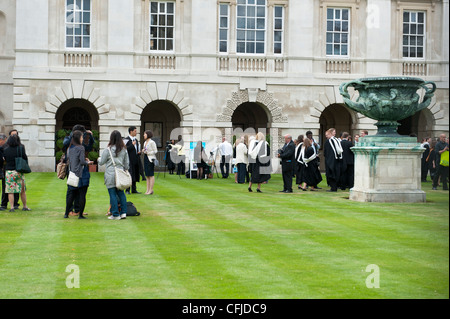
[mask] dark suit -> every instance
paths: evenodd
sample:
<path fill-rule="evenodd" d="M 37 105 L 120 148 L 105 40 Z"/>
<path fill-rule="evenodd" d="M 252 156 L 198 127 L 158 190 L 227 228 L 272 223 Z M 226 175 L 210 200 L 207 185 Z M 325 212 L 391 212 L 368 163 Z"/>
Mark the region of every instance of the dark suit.
<path fill-rule="evenodd" d="M 350 148 L 354 146 L 350 141 L 346 140 L 342 140 L 341 145 L 343 149 L 343 162 L 341 176 L 340 186 L 342 189 L 347 188 L 352 188 L 354 184 L 354 154 Z"/>
<path fill-rule="evenodd" d="M 129 171 L 132 178 L 132 182 L 131 191 L 133 193 L 137 192 L 136 186 L 136 182 L 140 182 L 140 173 L 142 166 L 138 153 L 139 146 L 139 142 L 137 138 L 135 138 L 136 142 L 136 147 L 134 144 L 133 146 L 133 141 L 131 136 L 126 137 L 128 140 L 126 144 L 127 149 L 129 158 Z M 131 189 L 127 189 L 128 192 Z"/>
<path fill-rule="evenodd" d="M 290 143 L 284 145 L 282 149 L 280 154 L 282 170 L 284 189 L 282 190 L 292 192 L 292 183 L 294 167 L 295 157 L 295 144 L 292 140 Z"/>
<path fill-rule="evenodd" d="M 426 160 L 428 156 L 430 153 L 430 147 L 428 143 L 426 143 L 422 146 L 426 149 L 425 150 L 422 154 L 421 163 L 421 180 L 422 182 L 426 182 L 428 173 L 428 164 Z"/>

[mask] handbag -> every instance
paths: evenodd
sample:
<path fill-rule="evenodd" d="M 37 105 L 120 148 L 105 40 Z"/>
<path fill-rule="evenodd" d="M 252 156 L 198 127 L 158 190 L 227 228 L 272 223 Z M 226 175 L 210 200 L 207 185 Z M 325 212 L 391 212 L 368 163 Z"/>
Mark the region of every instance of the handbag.
<path fill-rule="evenodd" d="M 113 162 L 115 173 L 115 180 L 116 188 L 119 190 L 124 190 L 131 187 L 132 183 L 132 179 L 130 173 L 126 170 L 116 167 L 111 150 L 109 147 L 108 149 L 110 153 L 112 162 Z"/>
<path fill-rule="evenodd" d="M 23 159 L 22 156 L 21 146 L 19 146 L 17 150 L 17 152 L 18 154 L 20 149 L 20 156 L 19 153 L 15 159 L 15 165 L 16 169 L 15 170 L 20 173 L 25 173 L 23 174 L 31 173 L 31 170 L 28 164 L 27 160 Z"/>
<path fill-rule="evenodd" d="M 67 163 L 64 163 L 64 154 L 61 158 L 60 162 L 58 164 L 56 169 L 57 175 L 58 178 L 63 180 L 65 179 L 67 175 L 67 171 L 68 165 Z"/>
<path fill-rule="evenodd" d="M 69 173 L 67 181 L 67 185 L 78 188 L 79 183 L 79 178 L 74 172 L 70 171 L 70 162 L 68 159 L 69 163 Z M 69 148 L 67 152 L 69 155 Z"/>
<path fill-rule="evenodd" d="M 74 187 L 78 187 L 79 183 L 79 178 L 74 172 L 70 171 L 68 177 L 67 181 L 67 185 Z"/>
<path fill-rule="evenodd" d="M 441 154 L 440 165 L 445 167 L 449 167 L 449 151 L 445 151 Z"/>

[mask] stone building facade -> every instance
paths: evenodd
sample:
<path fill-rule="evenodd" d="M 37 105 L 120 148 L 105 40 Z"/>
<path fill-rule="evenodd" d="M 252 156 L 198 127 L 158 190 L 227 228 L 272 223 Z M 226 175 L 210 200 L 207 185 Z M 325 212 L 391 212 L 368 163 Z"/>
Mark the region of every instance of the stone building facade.
<path fill-rule="evenodd" d="M 180 133 L 194 141 L 203 140 L 215 142 L 221 135 L 232 136 L 235 129 L 262 128 L 270 135 L 273 151 L 279 147 L 284 134 L 300 135 L 309 130 L 323 142 L 325 129 L 331 127 L 354 134 L 365 128 L 370 133 L 377 131 L 373 121 L 344 107 L 338 88 L 342 82 L 364 77 L 385 76 L 412 76 L 436 82 L 438 88 L 431 106 L 412 117 L 402 120 L 401 134 L 414 133 L 421 137 L 448 133 L 449 107 L 448 0 L 168 0 L 162 1 L 140 0 L 2 0 L 0 4 L 0 133 L 17 128 L 28 153 L 33 171 L 55 171 L 55 132 L 79 122 L 100 132 L 100 150 L 106 146 L 111 130 L 118 129 L 125 135 L 129 126 L 136 125 L 141 135 L 146 128 L 157 130 L 163 148 L 168 138 L 176 138 Z"/>

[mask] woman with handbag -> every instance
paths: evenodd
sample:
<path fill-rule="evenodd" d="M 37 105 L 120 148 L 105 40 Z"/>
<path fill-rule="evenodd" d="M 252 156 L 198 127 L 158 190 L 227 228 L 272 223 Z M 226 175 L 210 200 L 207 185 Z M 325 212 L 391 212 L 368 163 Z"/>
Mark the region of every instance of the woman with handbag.
<path fill-rule="evenodd" d="M 9 146 L 3 151 L 3 156 L 6 162 L 5 169 L 5 191 L 8 195 L 8 199 L 10 203 L 11 207 L 10 212 L 14 212 L 14 194 L 19 192 L 23 205 L 22 211 L 28 211 L 32 210 L 27 207 L 26 188 L 25 180 L 24 176 L 25 172 L 18 171 L 17 165 L 18 159 L 22 160 L 27 164 L 24 166 L 28 166 L 27 163 L 28 159 L 25 151 L 25 147 L 21 144 L 20 139 L 17 135 L 11 135 L 8 139 L 6 143 Z"/>
<path fill-rule="evenodd" d="M 67 183 L 68 185 L 66 197 L 66 208 L 64 218 L 68 218 L 74 201 L 77 198 L 80 208 L 78 219 L 86 219 L 83 215 L 86 202 L 86 194 L 87 188 L 84 187 L 82 180 L 84 167 L 93 163 L 86 158 L 85 157 L 85 150 L 82 145 L 83 141 L 83 133 L 77 130 L 73 132 L 71 144 L 68 146 L 67 154 L 69 169 L 69 174 Z"/>
<path fill-rule="evenodd" d="M 157 149 L 156 143 L 152 140 L 153 134 L 150 130 L 144 131 L 144 140 L 145 140 L 143 148 L 144 158 L 144 171 L 146 178 L 147 189 L 145 195 L 153 195 L 153 189 L 155 181 L 154 174 L 155 163 L 156 159 Z M 165 154 L 170 157 L 170 153 Z"/>
<path fill-rule="evenodd" d="M 107 149 L 104 150 L 98 164 L 106 166 L 104 177 L 106 187 L 107 187 L 110 198 L 110 203 L 111 207 L 110 212 L 113 214 L 107 218 L 113 220 L 118 220 L 126 218 L 127 210 L 127 201 L 124 189 L 117 188 L 116 173 L 117 170 L 121 170 L 127 172 L 129 168 L 129 159 L 127 149 L 124 143 L 121 135 L 119 131 L 115 130 L 111 134 L 109 143 Z M 119 205 L 118 200 L 120 201 L 121 210 L 119 214 Z M 131 178 L 130 183 L 129 187 L 131 184 Z"/>

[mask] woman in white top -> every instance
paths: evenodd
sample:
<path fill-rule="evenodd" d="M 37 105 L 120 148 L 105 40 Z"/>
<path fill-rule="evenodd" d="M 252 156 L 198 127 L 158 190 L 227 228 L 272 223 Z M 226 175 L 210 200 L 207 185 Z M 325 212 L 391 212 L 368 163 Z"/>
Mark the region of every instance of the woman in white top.
<path fill-rule="evenodd" d="M 244 142 L 244 138 L 241 138 L 236 140 L 236 154 L 237 176 L 237 183 L 242 184 L 246 183 L 245 182 L 246 175 L 247 169 L 247 165 L 248 161 L 247 156 L 248 150 L 246 145 Z"/>
<path fill-rule="evenodd" d="M 144 140 L 145 140 L 143 148 L 144 158 L 144 171 L 146 178 L 147 190 L 145 195 L 153 195 L 153 189 L 155 181 L 154 175 L 154 171 L 157 151 L 157 147 L 155 141 L 152 140 L 153 134 L 150 130 L 144 131 Z"/>

